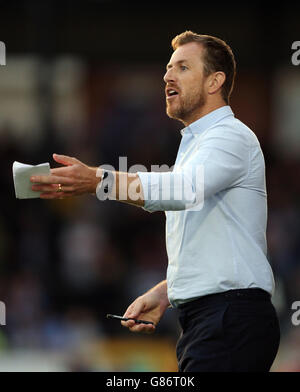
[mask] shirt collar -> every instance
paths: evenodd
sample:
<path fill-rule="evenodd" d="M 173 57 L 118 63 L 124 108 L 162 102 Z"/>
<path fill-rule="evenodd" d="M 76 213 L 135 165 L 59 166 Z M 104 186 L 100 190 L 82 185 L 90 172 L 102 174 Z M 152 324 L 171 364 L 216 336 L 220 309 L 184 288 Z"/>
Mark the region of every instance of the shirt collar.
<path fill-rule="evenodd" d="M 199 134 L 201 133 L 222 119 L 228 116 L 234 116 L 234 115 L 230 107 L 231 106 L 223 106 L 211 112 L 192 123 L 191 124 L 180 131 L 182 136 L 186 133 L 192 133 L 195 137 L 195 134 Z"/>

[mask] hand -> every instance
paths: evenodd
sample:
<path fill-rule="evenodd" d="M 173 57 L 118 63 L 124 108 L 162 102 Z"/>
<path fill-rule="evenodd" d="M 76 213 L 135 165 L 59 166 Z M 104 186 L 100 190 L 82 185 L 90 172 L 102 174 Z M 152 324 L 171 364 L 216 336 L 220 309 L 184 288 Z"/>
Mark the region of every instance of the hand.
<path fill-rule="evenodd" d="M 97 169 L 89 167 L 77 159 L 63 155 L 53 154 L 53 159 L 66 167 L 63 167 L 51 169 L 51 175 L 47 176 L 34 176 L 30 179 L 33 184 L 31 189 L 34 191 L 42 192 L 40 197 L 44 199 L 57 199 L 91 193 L 95 193 L 97 185 L 100 179 L 100 178 L 96 176 Z"/>
<path fill-rule="evenodd" d="M 125 327 L 129 328 L 130 331 L 135 332 L 149 333 L 154 333 L 157 325 L 164 313 L 167 307 L 166 301 L 159 296 L 155 291 L 150 291 L 139 297 L 128 307 L 123 317 L 141 319 L 149 321 L 153 321 L 154 325 L 148 324 L 136 324 L 134 320 L 125 321 L 121 321 L 121 324 Z"/>

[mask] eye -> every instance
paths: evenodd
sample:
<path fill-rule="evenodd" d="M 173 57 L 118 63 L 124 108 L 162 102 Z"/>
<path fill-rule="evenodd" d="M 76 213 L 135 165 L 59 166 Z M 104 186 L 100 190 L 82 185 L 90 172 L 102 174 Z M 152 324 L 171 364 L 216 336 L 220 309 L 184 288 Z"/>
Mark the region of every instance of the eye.
<path fill-rule="evenodd" d="M 182 65 L 181 64 L 180 68 L 183 72 L 184 71 L 188 69 L 186 66 Z"/>

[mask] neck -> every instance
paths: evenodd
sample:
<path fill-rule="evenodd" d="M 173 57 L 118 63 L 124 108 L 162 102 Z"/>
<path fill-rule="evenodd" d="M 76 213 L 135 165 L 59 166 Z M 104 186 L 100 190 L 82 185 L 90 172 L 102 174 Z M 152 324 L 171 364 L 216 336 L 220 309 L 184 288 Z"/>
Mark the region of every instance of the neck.
<path fill-rule="evenodd" d="M 208 102 L 200 108 L 195 112 L 190 115 L 188 119 L 185 119 L 181 120 L 185 126 L 185 127 L 196 121 L 213 111 L 219 108 L 227 105 L 223 99 L 220 100 L 212 102 Z"/>

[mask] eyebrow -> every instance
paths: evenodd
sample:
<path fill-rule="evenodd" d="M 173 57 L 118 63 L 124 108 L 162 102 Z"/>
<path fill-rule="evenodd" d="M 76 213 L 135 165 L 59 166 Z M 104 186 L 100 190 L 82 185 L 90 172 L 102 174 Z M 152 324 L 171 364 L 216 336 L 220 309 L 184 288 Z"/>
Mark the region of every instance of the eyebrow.
<path fill-rule="evenodd" d="M 187 63 L 187 60 L 180 60 L 176 62 L 175 61 L 174 65 L 178 64 Z M 168 63 L 166 67 L 166 71 L 167 70 L 172 67 L 173 67 L 173 64 Z"/>

